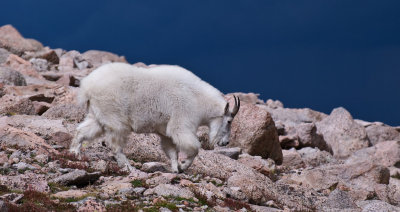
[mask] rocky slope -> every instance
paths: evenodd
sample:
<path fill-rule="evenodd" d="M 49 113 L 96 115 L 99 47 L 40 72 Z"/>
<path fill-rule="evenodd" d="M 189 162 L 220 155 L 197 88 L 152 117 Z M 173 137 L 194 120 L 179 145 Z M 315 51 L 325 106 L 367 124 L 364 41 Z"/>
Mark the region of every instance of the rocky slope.
<path fill-rule="evenodd" d="M 281 102 L 270 100 L 264 102 L 254 94 L 235 93 L 242 99 L 242 106 L 232 125 L 231 144 L 225 148 L 207 146 L 207 128 L 201 127 L 198 132 L 203 148 L 188 171 L 181 174 L 170 174 L 168 163 L 155 135 L 131 134 L 125 151 L 136 170 L 130 173 L 118 167 L 103 139 L 83 146 L 84 157 L 78 159 L 66 151 L 74 134 L 76 126 L 84 117 L 85 111 L 74 103 L 80 80 L 101 64 L 112 62 L 126 62 L 125 58 L 108 52 L 92 50 L 83 53 L 45 47 L 38 41 L 23 38 L 11 25 L 0 27 L 0 211 L 7 211 L 161 211 L 230 211 L 234 210 L 249 211 L 400 211 L 400 127 L 392 127 L 379 122 L 369 122 L 353 119 L 350 113 L 343 108 L 335 108 L 330 115 L 307 109 L 297 109 L 285 108 Z M 232 94 L 227 94 L 227 101 L 233 101 Z M 146 67 L 142 62 L 134 65 Z"/>

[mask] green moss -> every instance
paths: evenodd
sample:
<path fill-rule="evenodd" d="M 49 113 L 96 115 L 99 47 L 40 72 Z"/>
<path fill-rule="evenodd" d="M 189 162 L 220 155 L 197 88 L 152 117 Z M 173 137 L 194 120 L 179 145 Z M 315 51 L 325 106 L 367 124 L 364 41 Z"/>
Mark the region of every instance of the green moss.
<path fill-rule="evenodd" d="M 50 182 L 49 181 L 48 185 L 52 193 L 55 193 L 61 191 L 65 191 L 69 190 L 69 187 L 64 186 L 56 183 Z"/>
<path fill-rule="evenodd" d="M 138 180 L 134 180 L 129 183 L 131 183 L 133 187 L 145 187 L 146 185 L 146 183 L 142 180 L 136 179 Z"/>

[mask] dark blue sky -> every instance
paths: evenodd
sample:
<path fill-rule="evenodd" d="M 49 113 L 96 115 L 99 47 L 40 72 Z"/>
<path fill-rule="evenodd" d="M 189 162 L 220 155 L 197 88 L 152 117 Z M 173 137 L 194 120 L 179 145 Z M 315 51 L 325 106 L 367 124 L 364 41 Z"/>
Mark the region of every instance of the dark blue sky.
<path fill-rule="evenodd" d="M 371 121 L 382 121 L 391 125 L 400 125 L 400 1 L 394 0 L 377 1 L 363 0 L 351 1 L 345 0 L 323 1 L 241 0 L 204 0 L 200 1 L 188 0 L 172 1 L 158 0 L 136 1 L 108 1 L 104 0 L 90 1 L 62 1 L 52 0 L 30 1 L 9 0 L 1 2 L 0 13 L 0 25 L 12 24 L 26 37 L 34 38 L 53 48 L 74 49 L 82 52 L 92 49 L 105 50 L 126 56 L 127 60 L 132 63 L 140 61 L 147 63 L 163 64 L 178 64 L 190 70 L 225 93 L 237 91 L 260 93 L 262 99 L 280 99 L 286 107 L 309 108 L 328 113 L 335 107 L 342 106 L 349 110 L 355 118 Z"/>

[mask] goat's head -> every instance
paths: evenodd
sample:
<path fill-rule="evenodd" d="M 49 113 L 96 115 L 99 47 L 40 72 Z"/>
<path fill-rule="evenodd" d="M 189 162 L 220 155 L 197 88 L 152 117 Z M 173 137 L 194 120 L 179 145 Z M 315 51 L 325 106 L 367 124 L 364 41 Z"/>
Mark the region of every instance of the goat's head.
<path fill-rule="evenodd" d="M 238 112 L 240 107 L 240 99 L 235 96 L 234 97 L 235 105 L 231 112 L 229 109 L 229 103 L 227 103 L 225 107 L 223 116 L 221 117 L 219 126 L 218 130 L 215 135 L 216 136 L 212 139 L 212 143 L 216 143 L 220 146 L 225 146 L 230 143 L 229 142 L 229 138 L 231 129 L 231 124 L 235 116 Z"/>

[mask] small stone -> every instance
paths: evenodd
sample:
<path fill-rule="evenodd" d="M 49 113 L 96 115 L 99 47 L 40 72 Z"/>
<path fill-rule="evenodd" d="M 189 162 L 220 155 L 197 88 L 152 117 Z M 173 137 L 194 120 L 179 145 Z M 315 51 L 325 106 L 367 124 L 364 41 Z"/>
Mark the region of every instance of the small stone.
<path fill-rule="evenodd" d="M 219 147 L 214 150 L 216 153 L 224 155 L 233 159 L 236 160 L 238 159 L 240 154 L 241 154 L 242 150 L 241 149 L 237 147 L 229 148 Z"/>
<path fill-rule="evenodd" d="M 165 164 L 164 163 L 156 162 L 147 162 L 142 165 L 141 170 L 145 172 L 157 172 L 155 171 L 165 172 L 167 171 L 165 167 Z"/>
<path fill-rule="evenodd" d="M 39 162 L 42 163 L 47 163 L 49 158 L 48 155 L 42 154 L 36 156 L 35 157 L 34 159 Z"/>

